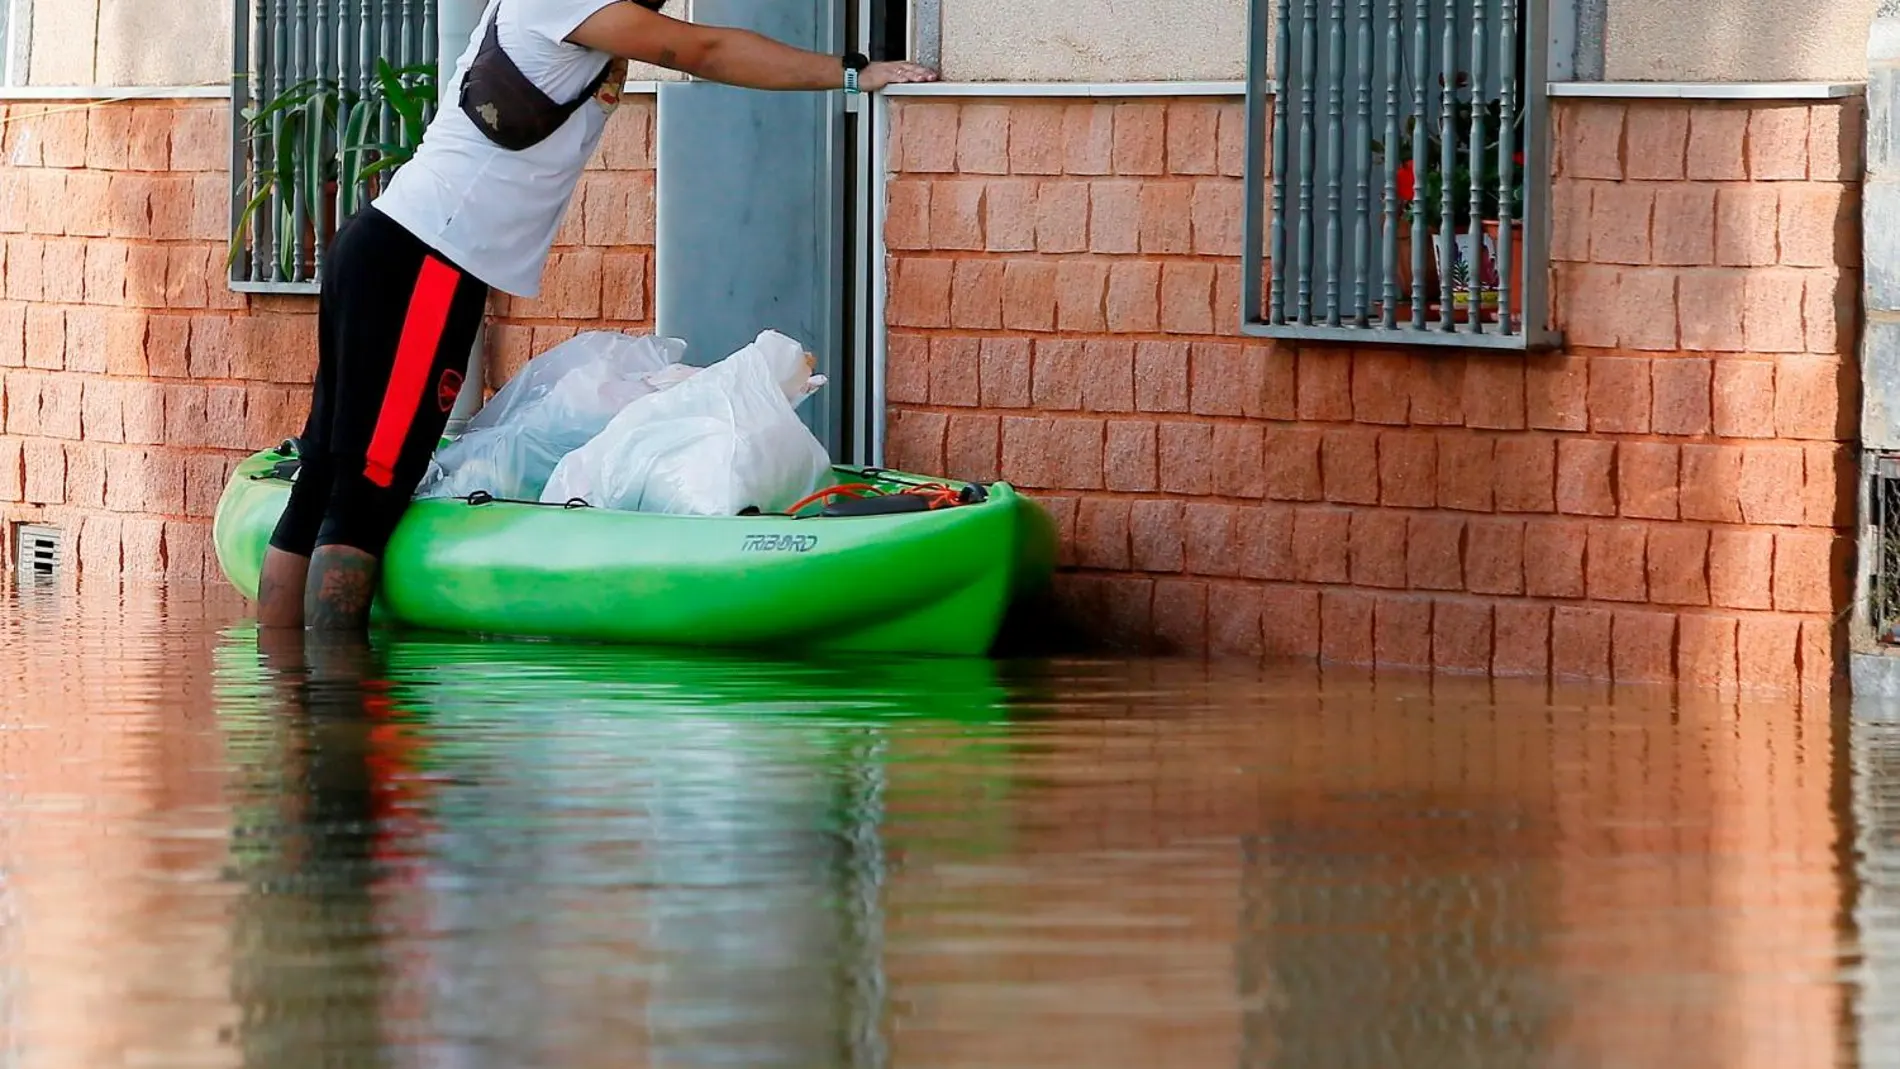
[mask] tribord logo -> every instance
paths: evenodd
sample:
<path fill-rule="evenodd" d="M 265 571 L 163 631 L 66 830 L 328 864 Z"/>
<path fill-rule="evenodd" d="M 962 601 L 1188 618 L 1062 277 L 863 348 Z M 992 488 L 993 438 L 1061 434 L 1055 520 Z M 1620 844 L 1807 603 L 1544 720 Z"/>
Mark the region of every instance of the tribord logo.
<path fill-rule="evenodd" d="M 804 553 L 809 552 L 818 546 L 818 537 L 813 535 L 772 534 L 756 534 L 745 536 L 742 543 L 742 552 L 781 552 Z"/>

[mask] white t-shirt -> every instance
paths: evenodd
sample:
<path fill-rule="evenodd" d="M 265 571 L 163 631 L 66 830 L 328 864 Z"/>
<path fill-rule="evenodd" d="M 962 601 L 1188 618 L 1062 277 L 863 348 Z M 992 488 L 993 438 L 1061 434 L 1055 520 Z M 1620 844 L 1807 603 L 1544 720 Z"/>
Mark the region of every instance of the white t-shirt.
<path fill-rule="evenodd" d="M 493 288 L 522 297 L 538 296 L 545 263 L 585 165 L 597 148 L 610 110 L 605 101 L 617 101 L 625 81 L 625 64 L 619 64 L 594 98 L 579 107 L 553 135 L 524 151 L 510 151 L 491 142 L 459 108 L 460 87 L 493 18 L 498 20 L 499 44 L 529 80 L 558 104 L 569 101 L 586 89 L 613 56 L 563 40 L 582 22 L 617 0 L 490 0 L 458 62 L 443 103 L 414 154 L 372 203 L 427 244 Z"/>

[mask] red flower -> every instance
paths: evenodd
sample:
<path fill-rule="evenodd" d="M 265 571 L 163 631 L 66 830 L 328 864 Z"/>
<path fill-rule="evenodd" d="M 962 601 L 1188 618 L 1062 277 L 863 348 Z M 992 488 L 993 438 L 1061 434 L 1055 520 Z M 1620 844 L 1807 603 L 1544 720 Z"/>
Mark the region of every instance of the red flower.
<path fill-rule="evenodd" d="M 1398 197 L 1402 200 L 1411 202 L 1415 197 L 1415 178 L 1414 165 L 1412 161 L 1406 161 L 1397 169 L 1396 180 Z"/>

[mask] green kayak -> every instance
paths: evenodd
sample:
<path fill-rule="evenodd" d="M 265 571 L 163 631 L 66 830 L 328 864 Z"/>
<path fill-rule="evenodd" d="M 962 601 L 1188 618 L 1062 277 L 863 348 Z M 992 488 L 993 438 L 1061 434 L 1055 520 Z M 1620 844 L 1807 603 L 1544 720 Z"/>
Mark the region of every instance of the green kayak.
<path fill-rule="evenodd" d="M 439 631 L 667 646 L 741 647 L 973 656 L 989 652 L 1012 605 L 1045 589 L 1055 563 L 1055 531 L 1048 513 L 1003 482 L 988 487 L 891 471 L 840 466 L 833 471 L 838 485 L 861 484 L 893 496 L 926 484 L 946 486 L 972 502 L 927 510 L 868 515 L 819 514 L 691 517 L 481 499 L 422 499 L 408 508 L 386 551 L 376 615 L 379 622 Z M 236 469 L 219 502 L 214 523 L 215 550 L 226 578 L 245 596 L 254 598 L 268 539 L 289 496 L 295 452 L 288 444 L 250 456 Z"/>

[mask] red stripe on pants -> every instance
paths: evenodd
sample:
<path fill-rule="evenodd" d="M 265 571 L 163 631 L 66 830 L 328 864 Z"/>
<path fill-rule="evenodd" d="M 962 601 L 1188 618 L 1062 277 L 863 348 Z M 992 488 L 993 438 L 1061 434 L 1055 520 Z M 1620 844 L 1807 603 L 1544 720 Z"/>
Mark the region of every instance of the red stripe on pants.
<path fill-rule="evenodd" d="M 365 476 L 378 487 L 390 487 L 396 466 L 428 382 L 461 274 L 433 257 L 425 257 L 411 300 L 380 413 L 367 451 Z"/>

